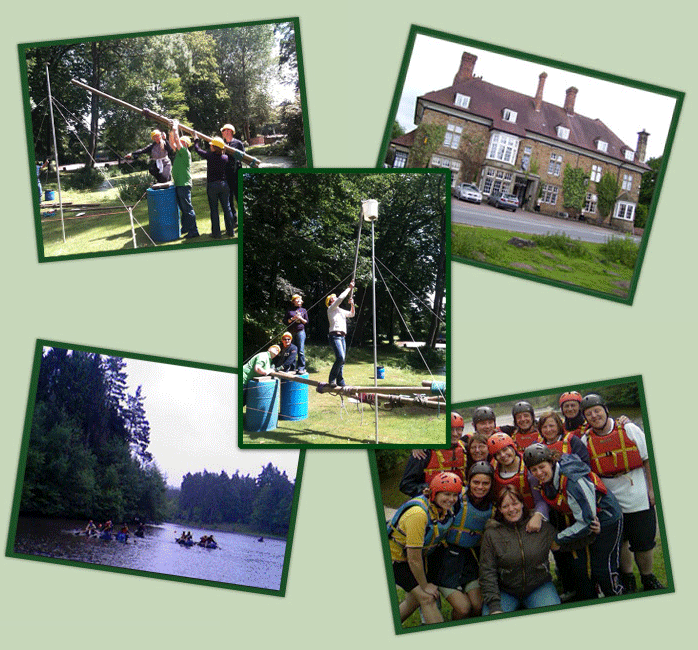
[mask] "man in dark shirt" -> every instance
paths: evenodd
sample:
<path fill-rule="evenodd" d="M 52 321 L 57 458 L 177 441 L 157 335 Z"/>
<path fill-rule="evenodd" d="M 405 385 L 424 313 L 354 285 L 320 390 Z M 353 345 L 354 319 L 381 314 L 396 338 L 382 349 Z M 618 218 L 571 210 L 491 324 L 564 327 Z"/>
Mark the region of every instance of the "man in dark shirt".
<path fill-rule="evenodd" d="M 237 172 L 242 166 L 240 162 L 231 156 L 226 167 L 226 179 L 230 188 L 229 201 L 231 211 L 234 217 L 234 224 L 237 228 L 237 212 L 236 205 L 238 193 L 238 177 Z M 221 129 L 221 135 L 226 145 L 244 152 L 245 148 L 243 142 L 235 137 L 235 128 L 232 124 L 226 123 Z"/>
<path fill-rule="evenodd" d="M 300 374 L 305 372 L 305 351 L 306 327 L 308 323 L 308 313 L 302 306 L 303 302 L 302 297 L 298 294 L 294 294 L 291 299 L 292 303 L 291 309 L 287 310 L 284 319 L 284 323 L 288 326 L 288 330 L 293 336 L 294 343 L 298 350 L 297 363 L 297 372 Z"/>
<path fill-rule="evenodd" d="M 223 209 L 226 234 L 230 237 L 234 236 L 234 221 L 229 201 L 229 188 L 226 178 L 226 168 L 228 164 L 228 156 L 223 153 L 225 144 L 222 138 L 214 137 L 210 143 L 210 150 L 206 151 L 200 147 L 199 139 L 194 142 L 194 150 L 207 161 L 207 192 L 211 216 L 212 237 L 217 239 L 221 237 L 218 205 L 219 201 Z"/>

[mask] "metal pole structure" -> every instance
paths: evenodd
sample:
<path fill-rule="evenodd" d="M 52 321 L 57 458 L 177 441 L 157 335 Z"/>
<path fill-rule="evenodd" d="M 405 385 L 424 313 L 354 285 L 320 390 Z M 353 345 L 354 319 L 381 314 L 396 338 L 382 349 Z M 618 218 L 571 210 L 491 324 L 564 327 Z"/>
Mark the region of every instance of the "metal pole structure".
<path fill-rule="evenodd" d="M 137 247 L 136 235 L 134 226 L 133 209 L 132 207 L 129 207 L 128 210 L 130 218 L 130 222 L 131 226 L 132 234 L 134 249 L 138 248 Z"/>
<path fill-rule="evenodd" d="M 62 203 L 62 196 L 60 178 L 60 174 L 58 162 L 58 158 L 55 127 L 53 110 L 53 106 L 49 74 L 49 66 L 47 62 L 46 67 L 46 71 L 47 85 L 49 101 L 53 140 L 54 155 L 56 167 L 59 200 L 59 204 L 61 219 L 63 240 L 64 244 L 66 242 L 63 210 Z"/>
<path fill-rule="evenodd" d="M 376 389 L 374 398 L 377 404 L 378 395 L 377 372 L 377 334 L 376 311 L 375 267 L 375 220 L 371 220 L 372 263 L 372 285 L 373 307 L 373 333 L 374 355 L 374 386 Z M 378 408 L 375 409 L 375 431 L 376 445 L 379 441 L 378 426 Z"/>

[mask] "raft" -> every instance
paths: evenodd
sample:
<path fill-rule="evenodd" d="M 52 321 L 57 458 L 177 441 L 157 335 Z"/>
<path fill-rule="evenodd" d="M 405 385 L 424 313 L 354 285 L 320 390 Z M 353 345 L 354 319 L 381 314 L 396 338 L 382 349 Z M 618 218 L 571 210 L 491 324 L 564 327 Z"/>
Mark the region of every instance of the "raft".
<path fill-rule="evenodd" d="M 116 540 L 122 543 L 126 543 L 128 540 L 129 535 L 127 533 L 119 532 L 116 536 Z"/>

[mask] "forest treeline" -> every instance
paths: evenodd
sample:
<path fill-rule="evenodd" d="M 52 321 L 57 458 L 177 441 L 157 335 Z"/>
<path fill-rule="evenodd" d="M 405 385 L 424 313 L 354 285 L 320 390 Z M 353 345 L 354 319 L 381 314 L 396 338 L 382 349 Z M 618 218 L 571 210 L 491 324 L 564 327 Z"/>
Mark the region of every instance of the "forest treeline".
<path fill-rule="evenodd" d="M 46 159 L 52 151 L 51 123 L 48 117 L 48 95 L 46 71 L 48 65 L 55 105 L 58 156 L 62 163 L 85 161 L 91 167 L 98 155 L 113 159 L 148 143 L 153 121 L 70 84 L 72 77 L 139 108 L 145 108 L 187 124 L 205 134 L 216 135 L 224 123 L 234 123 L 241 139 L 246 140 L 260 133 L 266 124 L 277 124 L 280 132 L 287 134 L 294 151 L 304 151 L 303 123 L 299 92 L 294 100 L 274 108 L 271 79 L 299 90 L 294 23 L 241 25 L 229 28 L 62 44 L 27 49 L 26 57 L 29 99 L 34 140 L 37 158 Z M 89 149 L 89 157 L 80 143 Z"/>
<path fill-rule="evenodd" d="M 288 533 L 294 494 L 294 483 L 289 480 L 285 472 L 281 472 L 269 462 L 257 477 L 243 476 L 237 472 L 230 476 L 223 472 L 219 474 L 206 472 L 189 473 L 184 476 L 175 503 L 174 519 L 199 524 L 227 524 L 248 526 L 257 532 L 284 536 Z"/>
<path fill-rule="evenodd" d="M 375 222 L 376 288 L 378 334 L 392 340 L 392 336 L 425 341 L 432 347 L 442 325 L 445 296 L 446 243 L 448 178 L 441 174 L 377 173 L 357 174 L 294 174 L 245 174 L 243 189 L 245 221 L 252 226 L 246 230 L 243 258 L 244 356 L 245 360 L 279 329 L 293 293 L 300 293 L 310 314 L 308 334 L 311 341 L 326 342 L 328 327 L 324 298 L 330 292 L 340 293 L 349 284 L 355 260 L 361 201 L 370 198 L 379 200 L 379 219 Z M 371 316 L 371 226 L 364 222 L 361 232 L 355 294 L 357 317 L 349 320 L 350 338 L 356 346 L 372 337 Z"/>

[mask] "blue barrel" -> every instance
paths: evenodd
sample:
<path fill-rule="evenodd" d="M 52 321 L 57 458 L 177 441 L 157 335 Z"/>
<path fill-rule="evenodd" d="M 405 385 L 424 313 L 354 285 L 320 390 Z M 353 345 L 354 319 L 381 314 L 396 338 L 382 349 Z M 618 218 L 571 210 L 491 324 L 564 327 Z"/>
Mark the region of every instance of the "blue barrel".
<path fill-rule="evenodd" d="M 248 384 L 246 398 L 246 409 L 244 417 L 244 430 L 250 432 L 260 432 L 273 430 L 277 428 L 279 405 L 279 379 L 263 380 L 251 379 Z"/>
<path fill-rule="evenodd" d="M 385 370 L 384 366 L 377 366 L 377 379 L 384 379 L 385 377 Z"/>
<path fill-rule="evenodd" d="M 280 389 L 280 406 L 279 419 L 284 420 L 300 420 L 307 419 L 308 413 L 309 388 L 307 384 L 285 379 L 282 379 Z M 309 375 L 305 373 L 297 376 L 301 378 L 307 379 Z"/>
<path fill-rule="evenodd" d="M 56 194 L 56 192 L 52 190 L 46 190 L 45 193 L 45 200 L 47 201 L 51 201 L 55 200 Z"/>
<path fill-rule="evenodd" d="M 149 217 L 149 229 L 150 237 L 156 242 L 164 242 L 173 241 L 180 238 L 179 215 L 175 187 L 171 186 L 163 189 L 157 189 L 148 188 L 147 193 L 147 198 Z"/>

